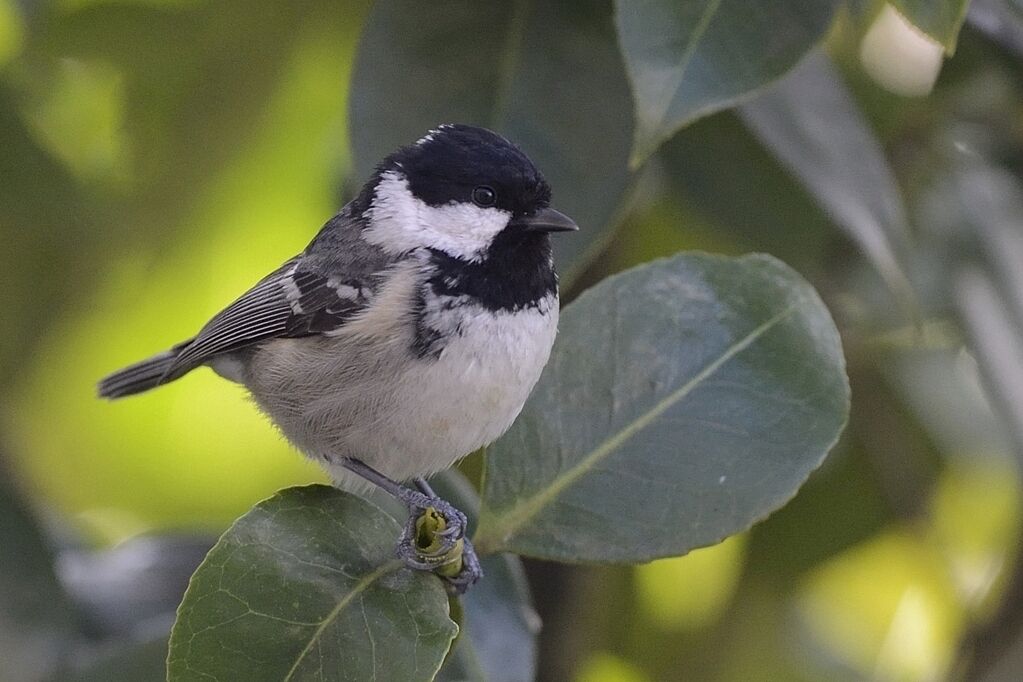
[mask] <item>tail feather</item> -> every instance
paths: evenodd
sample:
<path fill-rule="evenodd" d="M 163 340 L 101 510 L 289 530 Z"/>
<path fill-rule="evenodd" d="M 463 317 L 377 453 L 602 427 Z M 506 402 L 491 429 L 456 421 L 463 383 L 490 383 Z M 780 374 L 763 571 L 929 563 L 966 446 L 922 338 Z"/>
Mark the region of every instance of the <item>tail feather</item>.
<path fill-rule="evenodd" d="M 178 355 L 188 342 L 184 342 L 165 352 L 131 365 L 111 374 L 100 381 L 98 385 L 98 395 L 104 398 L 115 399 L 143 392 L 151 389 L 176 377 L 170 378 L 166 376 L 168 371 L 173 365 Z"/>

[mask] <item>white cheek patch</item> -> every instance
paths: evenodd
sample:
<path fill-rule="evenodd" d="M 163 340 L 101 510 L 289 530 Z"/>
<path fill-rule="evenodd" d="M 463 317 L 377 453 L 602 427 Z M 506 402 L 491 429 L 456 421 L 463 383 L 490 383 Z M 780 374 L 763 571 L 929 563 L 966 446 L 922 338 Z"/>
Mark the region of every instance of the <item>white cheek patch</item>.
<path fill-rule="evenodd" d="M 430 206 L 413 195 L 404 176 L 395 172 L 382 173 L 369 214 L 370 223 L 363 233 L 365 239 L 390 253 L 397 254 L 424 247 L 439 249 L 452 256 L 472 261 L 481 259 L 494 237 L 506 227 L 511 216 L 509 212 L 494 208 L 482 208 L 469 203 L 452 203 L 441 206 Z"/>

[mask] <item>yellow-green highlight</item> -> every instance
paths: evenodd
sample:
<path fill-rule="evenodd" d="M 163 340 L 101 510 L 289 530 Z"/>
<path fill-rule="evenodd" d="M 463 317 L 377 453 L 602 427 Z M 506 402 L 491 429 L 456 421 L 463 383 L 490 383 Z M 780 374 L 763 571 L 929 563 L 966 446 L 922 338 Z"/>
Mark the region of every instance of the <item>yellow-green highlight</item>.
<path fill-rule="evenodd" d="M 1016 468 L 1009 459 L 990 456 L 978 456 L 967 460 L 956 460 L 942 476 L 931 501 L 929 539 L 943 556 L 963 606 L 980 618 L 990 615 L 1000 595 L 1006 572 L 1010 569 L 1016 554 L 1021 502 Z"/>
<path fill-rule="evenodd" d="M 736 535 L 715 546 L 699 549 L 681 557 L 660 560 L 636 567 L 634 572 L 637 601 L 642 613 L 660 628 L 668 630 L 697 629 L 710 625 L 719 617 L 734 595 L 741 574 L 745 556 L 746 535 Z"/>
<path fill-rule="evenodd" d="M 18 56 L 22 49 L 24 41 L 24 24 L 16 3 L 12 0 L 0 0 L 0 69 Z"/>
<path fill-rule="evenodd" d="M 326 479 L 320 469 L 293 451 L 249 402 L 243 390 L 203 369 L 151 393 L 110 403 L 95 398 L 95 382 L 105 374 L 194 334 L 202 323 L 281 262 L 299 251 L 339 206 L 338 188 L 343 171 L 337 158 L 348 159 L 345 135 L 346 91 L 355 34 L 340 36 L 324 27 L 312 27 L 280 75 L 279 86 L 251 140 L 209 185 L 181 226 L 173 248 L 146 253 L 130 252 L 108 265 L 109 273 L 87 309 L 71 311 L 38 346 L 3 417 L 18 472 L 29 486 L 64 512 L 75 514 L 92 537 L 111 543 L 148 529 L 198 526 L 218 531 L 256 502 L 283 486 Z"/>
<path fill-rule="evenodd" d="M 130 164 L 127 141 L 123 131 L 125 99 L 123 75 L 111 65 L 97 60 L 90 61 L 66 58 L 57 62 L 45 82 L 33 82 L 25 113 L 26 120 L 39 143 L 57 158 L 81 181 L 105 183 L 122 187 L 130 178 Z"/>
<path fill-rule="evenodd" d="M 652 682 L 650 678 L 639 668 L 626 660 L 608 653 L 597 653 L 590 657 L 583 665 L 575 677 L 574 682 Z"/>
<path fill-rule="evenodd" d="M 813 638 L 832 656 L 872 679 L 905 681 L 942 679 L 948 671 L 955 647 L 964 625 L 954 586 L 937 550 L 909 532 L 890 531 L 833 559 L 814 571 L 806 581 L 799 599 L 799 608 Z"/>

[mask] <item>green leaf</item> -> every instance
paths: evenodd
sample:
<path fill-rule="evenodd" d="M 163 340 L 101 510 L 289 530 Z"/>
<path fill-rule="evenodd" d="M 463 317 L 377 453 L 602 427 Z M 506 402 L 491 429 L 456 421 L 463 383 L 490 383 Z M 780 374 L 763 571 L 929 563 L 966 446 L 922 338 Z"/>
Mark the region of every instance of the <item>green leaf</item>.
<path fill-rule="evenodd" d="M 556 258 L 564 277 L 570 278 L 602 247 L 629 180 L 627 165 L 632 127 L 627 82 L 615 42 L 610 0 L 576 0 L 554 3 L 471 3 L 463 1 L 382 0 L 374 5 L 361 38 L 350 96 L 352 141 L 358 178 L 366 178 L 376 163 L 396 147 L 410 143 L 438 124 L 449 122 L 478 124 L 497 130 L 521 146 L 537 164 L 553 187 L 555 207 L 572 216 L 581 227 L 581 232 L 555 241 Z"/>
<path fill-rule="evenodd" d="M 706 221 L 708 225 L 699 229 L 714 240 L 694 247 L 733 255 L 759 250 L 775 255 L 815 282 L 824 275 L 826 246 L 833 240 L 833 225 L 818 205 L 764 147 L 733 111 L 729 111 L 699 121 L 679 132 L 659 152 L 657 160 L 665 165 L 669 182 L 664 200 L 683 212 L 656 219 L 656 224 L 685 236 L 693 234 L 697 224 Z"/>
<path fill-rule="evenodd" d="M 954 52 L 959 31 L 966 15 L 971 0 L 890 0 L 891 4 L 898 10 L 914 25 L 943 46 L 949 55 Z"/>
<path fill-rule="evenodd" d="M 829 314 L 813 289 L 796 272 L 769 256 L 753 255 L 735 259 L 690 253 L 636 268 L 593 287 L 565 310 L 558 342 L 539 385 L 512 430 L 488 450 L 482 511 L 475 545 L 483 552 L 508 551 L 565 561 L 640 561 L 679 554 L 713 543 L 748 527 L 785 503 L 824 458 L 846 423 L 849 393 L 839 337 Z"/>
<path fill-rule="evenodd" d="M 1023 208 L 1023 187 L 1011 173 L 975 162 L 956 173 L 954 198 L 964 223 L 975 231 L 983 253 L 982 265 L 964 260 L 956 265 L 953 280 L 957 312 L 968 335 L 993 406 L 1005 423 L 1019 456 L 1023 458 L 1023 287 L 1023 275 L 1019 267 L 1023 252 L 1023 236 L 1018 228 L 1020 212 Z"/>
<path fill-rule="evenodd" d="M 827 56 L 819 51 L 798 66 L 769 91 L 741 108 L 739 113 L 747 125 L 805 187 L 838 226 L 850 236 L 875 266 L 890 288 L 908 308 L 913 298 L 912 289 L 902 266 L 908 243 L 908 230 L 903 202 L 898 185 L 881 146 Z"/>
<path fill-rule="evenodd" d="M 199 679 L 244 680 L 431 680 L 439 667 L 458 628 L 449 618 L 447 595 L 436 576 L 406 570 L 394 556 L 394 546 L 401 529 L 388 515 L 360 498 L 323 485 L 287 489 L 254 507 L 228 530 L 193 576 L 172 631 L 167 675 L 170 681 Z"/>
<path fill-rule="evenodd" d="M 533 608 L 521 560 L 513 555 L 503 554 L 483 557 L 481 563 L 484 573 L 484 578 L 462 597 L 464 634 L 454 643 L 451 655 L 436 679 L 440 682 L 451 682 L 469 680 L 488 682 L 530 682 L 536 677 L 537 635 L 540 629 L 540 620 Z"/>
<path fill-rule="evenodd" d="M 785 73 L 822 37 L 829 26 L 837 3 L 833 0 L 694 0 L 686 3 L 675 0 L 616 0 L 616 21 L 621 48 L 632 87 L 636 116 L 636 131 L 631 163 L 637 167 L 680 128 L 696 119 L 739 103 L 758 89 Z"/>

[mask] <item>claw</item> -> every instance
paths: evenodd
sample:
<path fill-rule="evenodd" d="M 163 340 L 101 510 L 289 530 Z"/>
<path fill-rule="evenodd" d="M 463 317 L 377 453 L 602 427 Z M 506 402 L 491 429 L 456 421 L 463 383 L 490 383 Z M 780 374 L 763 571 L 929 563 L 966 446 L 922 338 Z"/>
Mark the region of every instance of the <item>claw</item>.
<path fill-rule="evenodd" d="M 465 514 L 447 502 L 438 498 L 432 498 L 415 491 L 410 491 L 405 501 L 409 509 L 409 515 L 400 538 L 396 553 L 410 569 L 435 572 L 446 581 L 448 589 L 454 594 L 462 594 L 482 576 L 482 570 L 471 543 L 465 536 L 467 521 Z"/>
<path fill-rule="evenodd" d="M 483 575 L 471 542 L 464 537 L 468 523 L 466 515 L 447 502 L 437 497 L 425 479 L 417 478 L 415 482 L 418 490 L 405 487 L 356 458 L 344 457 L 338 462 L 345 468 L 384 490 L 408 507 L 409 516 L 396 549 L 397 556 L 411 569 L 434 572 L 448 582 L 448 589 L 456 594 L 462 594 Z"/>
<path fill-rule="evenodd" d="M 399 558 L 411 569 L 423 571 L 432 571 L 436 570 L 444 565 L 443 557 L 436 558 L 432 557 L 428 558 L 424 557 L 418 551 L 406 544 L 399 544 L 396 553 Z"/>
<path fill-rule="evenodd" d="M 456 575 L 446 577 L 448 591 L 455 595 L 462 595 L 484 575 L 478 559 L 470 540 L 465 539 L 462 555 L 462 568 Z"/>

